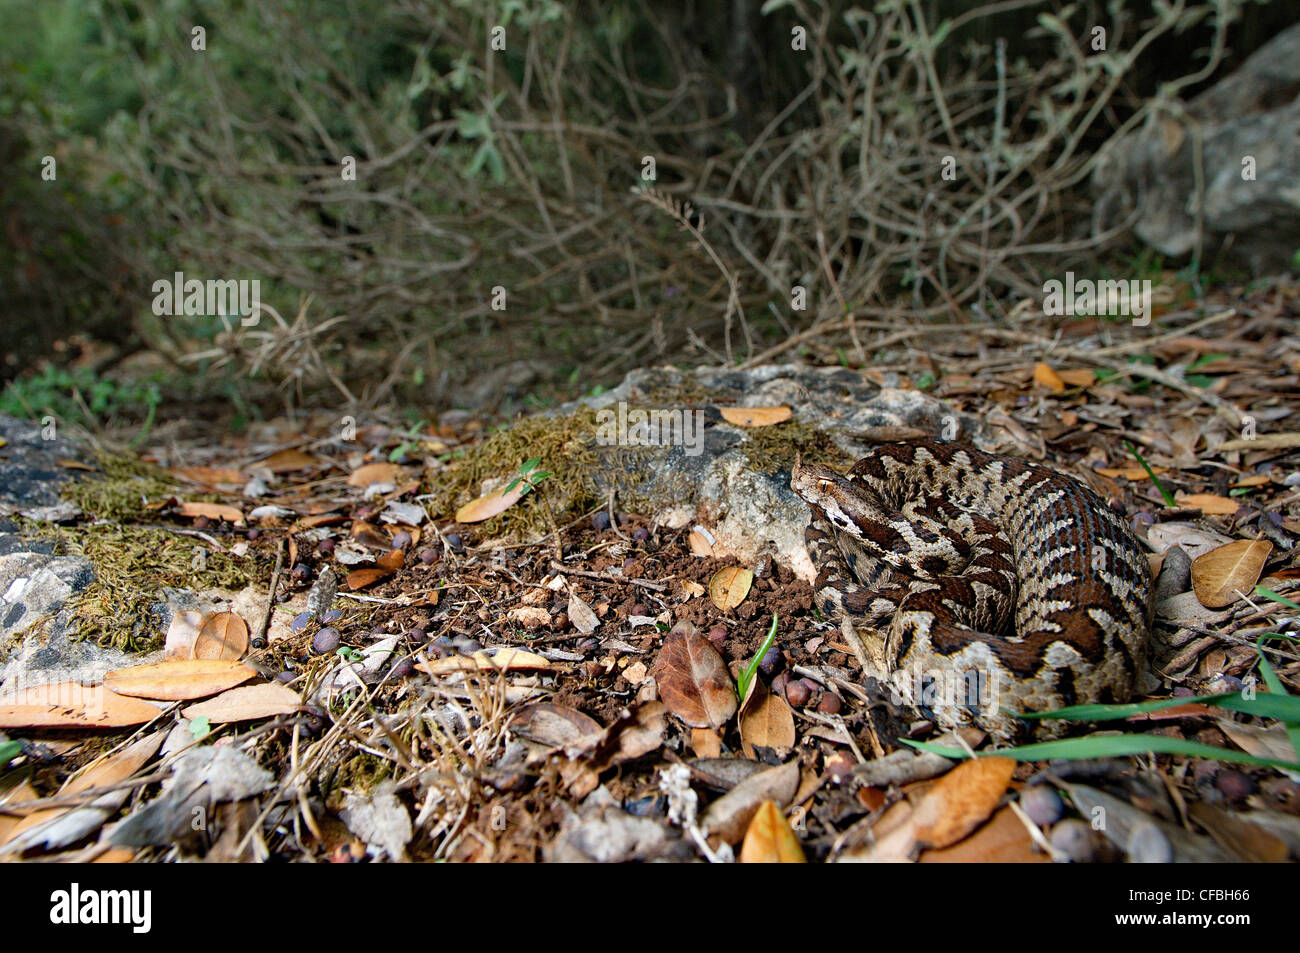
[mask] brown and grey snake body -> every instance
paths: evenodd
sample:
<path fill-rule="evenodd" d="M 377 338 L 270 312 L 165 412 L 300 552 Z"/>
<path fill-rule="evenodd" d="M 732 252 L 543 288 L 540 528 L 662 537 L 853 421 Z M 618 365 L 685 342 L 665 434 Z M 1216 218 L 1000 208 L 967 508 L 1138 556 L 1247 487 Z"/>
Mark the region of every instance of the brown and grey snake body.
<path fill-rule="evenodd" d="M 854 617 L 871 626 L 887 626 L 884 655 L 896 688 L 947 726 L 976 723 L 1006 738 L 1018 732 L 1017 722 L 1004 712 L 1044 711 L 1068 705 L 1129 700 L 1144 663 L 1152 613 L 1150 565 L 1125 521 L 1089 488 L 1053 470 L 957 444 L 915 441 L 879 446 L 842 476 L 825 467 L 795 464 L 790 486 L 813 508 L 805 538 L 817 572 L 815 603 L 826 615 Z M 1039 724 L 1039 735 L 1057 734 L 1061 722 Z"/>

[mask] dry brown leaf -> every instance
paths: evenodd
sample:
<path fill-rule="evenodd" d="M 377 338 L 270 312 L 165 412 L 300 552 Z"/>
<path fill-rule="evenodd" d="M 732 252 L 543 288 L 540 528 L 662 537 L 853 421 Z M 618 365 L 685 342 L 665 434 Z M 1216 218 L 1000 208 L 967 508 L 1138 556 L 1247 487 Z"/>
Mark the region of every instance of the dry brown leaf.
<path fill-rule="evenodd" d="M 733 609 L 744 601 L 750 590 L 754 577 L 752 571 L 739 567 L 729 567 L 718 571 L 711 579 L 709 585 L 710 598 L 719 609 L 726 611 Z"/>
<path fill-rule="evenodd" d="M 1033 382 L 1056 392 L 1063 392 L 1066 388 L 1066 384 L 1059 374 L 1047 364 L 1039 362 L 1035 367 L 1033 373 Z"/>
<path fill-rule="evenodd" d="M 735 689 L 724 661 L 707 638 L 700 635 L 689 622 L 681 622 L 668 634 L 650 673 L 656 680 L 660 696 L 670 711 L 693 728 L 719 728 L 726 724 L 738 707 Z"/>
<path fill-rule="evenodd" d="M 377 483 L 399 484 L 405 475 L 403 468 L 395 463 L 387 462 L 372 462 L 359 467 L 350 474 L 347 480 L 347 485 L 355 487 L 365 487 Z"/>
<path fill-rule="evenodd" d="M 196 501 L 186 501 L 179 504 L 178 511 L 180 515 L 193 518 L 202 517 L 219 521 L 226 521 L 236 525 L 244 525 L 244 515 L 238 507 L 216 503 Z"/>
<path fill-rule="evenodd" d="M 991 820 L 966 839 L 946 848 L 924 850 L 918 859 L 922 863 L 1038 863 L 1051 862 L 1050 856 L 1034 847 L 1034 842 L 1028 830 L 1010 806 L 1005 806 L 994 814 Z"/>
<path fill-rule="evenodd" d="M 386 578 L 393 575 L 394 570 L 370 567 L 353 570 L 347 574 L 345 581 L 350 591 L 354 591 L 364 588 Z"/>
<path fill-rule="evenodd" d="M 571 588 L 567 610 L 569 618 L 577 630 L 584 635 L 590 635 L 600 624 L 600 620 L 588 604 Z"/>
<path fill-rule="evenodd" d="M 1231 484 L 1232 488 L 1245 488 L 1269 485 L 1271 480 L 1268 474 L 1256 474 L 1244 477 Z"/>
<path fill-rule="evenodd" d="M 1095 471 L 1099 474 L 1113 479 L 1121 477 L 1131 481 L 1138 481 L 1150 479 L 1150 476 L 1145 469 L 1140 466 L 1121 468 L 1100 468 Z M 1168 472 L 1169 468 L 1156 466 L 1151 468 L 1157 476 Z"/>
<path fill-rule="evenodd" d="M 452 656 L 418 664 L 414 667 L 432 675 L 474 671 L 508 671 L 546 669 L 551 667 L 551 663 L 542 656 L 519 649 L 505 647 L 498 650 L 495 655 L 491 655 L 485 650 L 479 650 L 470 657 Z"/>
<path fill-rule="evenodd" d="M 1300 432 L 1286 432 L 1273 434 L 1263 434 L 1247 439 L 1235 439 L 1226 441 L 1215 448 L 1215 452 L 1248 451 L 1265 451 L 1289 449 L 1300 447 Z"/>
<path fill-rule="evenodd" d="M 1280 863 L 1288 860 L 1290 850 L 1288 844 L 1274 834 L 1243 818 L 1233 816 L 1205 802 L 1196 802 L 1190 806 L 1189 814 L 1219 845 L 1243 862 L 1268 863 Z"/>
<path fill-rule="evenodd" d="M 740 728 L 744 751 L 747 757 L 755 757 L 754 748 L 759 747 L 773 749 L 779 756 L 783 756 L 793 749 L 797 740 L 793 713 L 784 699 L 764 688 L 758 690 L 754 703 L 747 707 L 740 720 Z"/>
<path fill-rule="evenodd" d="M 241 486 L 247 482 L 247 478 L 241 470 L 233 468 L 223 468 L 202 466 L 172 468 L 169 472 L 174 476 L 184 481 L 202 486 L 213 487 L 223 484 Z"/>
<path fill-rule="evenodd" d="M 521 479 L 513 490 L 504 493 L 497 491 L 478 498 L 460 507 L 455 514 L 455 521 L 462 523 L 471 523 L 484 521 L 498 515 L 519 501 L 527 488 L 527 482 Z"/>
<path fill-rule="evenodd" d="M 781 807 L 789 805 L 798 789 L 800 777 L 799 762 L 795 759 L 785 764 L 759 771 L 746 778 L 724 795 L 710 804 L 701 817 L 700 825 L 709 837 L 717 837 L 730 844 L 740 841 L 754 815 L 765 800 L 771 800 Z"/>
<path fill-rule="evenodd" d="M 530 630 L 534 630 L 552 625 L 552 617 L 548 610 L 540 606 L 518 606 L 508 611 L 507 616 L 508 620 L 519 624 Z"/>
<path fill-rule="evenodd" d="M 783 422 L 790 419 L 793 411 L 787 406 L 777 406 L 775 407 L 720 407 L 719 411 L 721 415 L 727 422 L 737 426 L 750 428 L 767 426 Z"/>
<path fill-rule="evenodd" d="M 147 722 L 160 715 L 160 709 L 143 701 L 117 694 L 102 685 L 86 686 L 72 681 L 32 687 L 20 692 L 0 697 L 0 728 L 67 727 L 123 727 Z"/>
<path fill-rule="evenodd" d="M 122 695 L 165 700 L 186 700 L 209 696 L 241 684 L 257 674 L 256 670 L 233 660 L 196 659 L 158 662 L 108 672 L 103 682 L 107 688 Z"/>
<path fill-rule="evenodd" d="M 716 730 L 705 728 L 692 728 L 690 738 L 691 748 L 697 758 L 716 758 L 721 756 L 721 744 L 722 740 L 720 734 Z"/>
<path fill-rule="evenodd" d="M 1249 595 L 1258 581 L 1272 549 L 1272 544 L 1264 540 L 1238 540 L 1219 547 L 1201 555 L 1192 562 L 1191 575 L 1193 590 L 1201 603 L 1209 608 L 1224 608 L 1240 599 L 1238 591 Z"/>
<path fill-rule="evenodd" d="M 939 779 L 918 804 L 913 819 L 913 830 L 917 844 L 923 847 L 940 848 L 947 847 L 963 839 L 990 816 L 1005 792 L 1015 770 L 1016 762 L 1010 758 L 991 756 L 967 760 Z"/>
<path fill-rule="evenodd" d="M 294 449 L 287 449 L 275 453 L 259 463 L 259 465 L 268 468 L 274 473 L 285 473 L 309 468 L 318 465 L 318 459 L 302 451 Z"/>
<path fill-rule="evenodd" d="M 750 822 L 744 837 L 739 859 L 743 863 L 806 863 L 806 858 L 797 838 L 780 808 L 772 800 L 764 800 Z"/>
<path fill-rule="evenodd" d="M 287 686 L 276 681 L 262 684 L 231 689 L 216 697 L 184 709 L 182 713 L 186 719 L 206 718 L 212 723 L 222 723 L 251 720 L 293 713 L 301 707 L 301 701 L 298 694 Z"/>
<path fill-rule="evenodd" d="M 1235 500 L 1214 494 L 1186 494 L 1178 493 L 1175 498 L 1179 506 L 1200 509 L 1205 515 L 1233 515 L 1240 508 L 1240 504 Z"/>
<path fill-rule="evenodd" d="M 249 630 L 247 624 L 238 614 L 231 612 L 222 612 L 211 615 L 202 623 L 193 650 L 193 658 L 203 660 L 233 660 L 241 658 L 248 648 L 249 642 Z"/>
<path fill-rule="evenodd" d="M 595 747 L 605 736 L 605 729 L 591 717 L 570 707 L 548 702 L 540 702 L 527 705 L 518 712 L 510 722 L 511 729 L 529 740 L 555 748 L 563 748 L 568 757 L 573 758 Z"/>

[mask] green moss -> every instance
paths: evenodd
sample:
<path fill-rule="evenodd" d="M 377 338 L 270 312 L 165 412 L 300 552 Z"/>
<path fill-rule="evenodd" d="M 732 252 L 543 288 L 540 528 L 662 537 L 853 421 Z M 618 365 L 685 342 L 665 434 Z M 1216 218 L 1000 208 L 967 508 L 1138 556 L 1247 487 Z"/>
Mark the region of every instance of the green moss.
<path fill-rule="evenodd" d="M 743 447 L 748 464 L 758 472 L 773 472 L 789 468 L 793 463 L 796 453 L 801 454 L 804 462 L 838 467 L 851 462 L 852 458 L 837 445 L 826 431 L 793 419 L 783 423 L 766 427 L 745 429 L 747 439 Z"/>

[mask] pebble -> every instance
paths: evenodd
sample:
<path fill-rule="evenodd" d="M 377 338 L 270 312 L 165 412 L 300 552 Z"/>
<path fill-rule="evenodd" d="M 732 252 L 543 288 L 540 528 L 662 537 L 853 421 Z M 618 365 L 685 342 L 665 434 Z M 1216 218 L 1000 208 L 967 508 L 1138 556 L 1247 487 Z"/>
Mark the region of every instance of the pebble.
<path fill-rule="evenodd" d="M 1077 863 L 1086 863 L 1094 861 L 1098 854 L 1098 843 L 1091 828 L 1079 819 L 1066 819 L 1054 825 L 1049 836 L 1051 846 L 1061 852 L 1071 861 Z"/>
<path fill-rule="evenodd" d="M 1020 802 L 1022 807 L 1033 822 L 1041 827 L 1047 827 L 1062 819 L 1065 812 L 1065 805 L 1056 790 L 1044 784 L 1034 784 L 1021 791 Z"/>
<path fill-rule="evenodd" d="M 1139 824 L 1131 831 L 1126 843 L 1126 850 L 1131 863 L 1171 863 L 1175 859 L 1172 845 L 1167 837 L 1156 824 L 1148 822 Z"/>

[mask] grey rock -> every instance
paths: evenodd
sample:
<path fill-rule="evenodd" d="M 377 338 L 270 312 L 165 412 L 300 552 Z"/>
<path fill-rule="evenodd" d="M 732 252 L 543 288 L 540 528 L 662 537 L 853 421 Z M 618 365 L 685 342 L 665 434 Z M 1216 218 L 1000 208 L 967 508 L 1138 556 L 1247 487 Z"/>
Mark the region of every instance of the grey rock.
<path fill-rule="evenodd" d="M 0 448 L 0 514 L 19 512 L 36 519 L 54 517 L 66 519 L 76 515 L 76 509 L 60 499 L 60 488 L 75 477 L 75 472 L 61 465 L 59 460 L 70 459 L 87 462 L 87 455 L 79 446 L 62 435 L 56 423 L 41 426 L 0 414 L 0 440 L 5 441 Z"/>
<path fill-rule="evenodd" d="M 1300 147 L 1300 24 L 1283 31 L 1249 57 L 1235 73 L 1177 109 L 1155 113 L 1145 127 L 1111 144 L 1103 153 L 1093 177 L 1098 231 L 1134 215 L 1137 236 L 1166 255 L 1181 256 L 1193 253 L 1200 241 L 1208 257 L 1214 246 L 1231 240 L 1229 249 L 1261 274 L 1286 268 L 1300 241 Z M 1244 163 L 1253 160 L 1254 178 L 1243 176 Z M 1198 214 L 1198 179 L 1204 190 Z"/>

